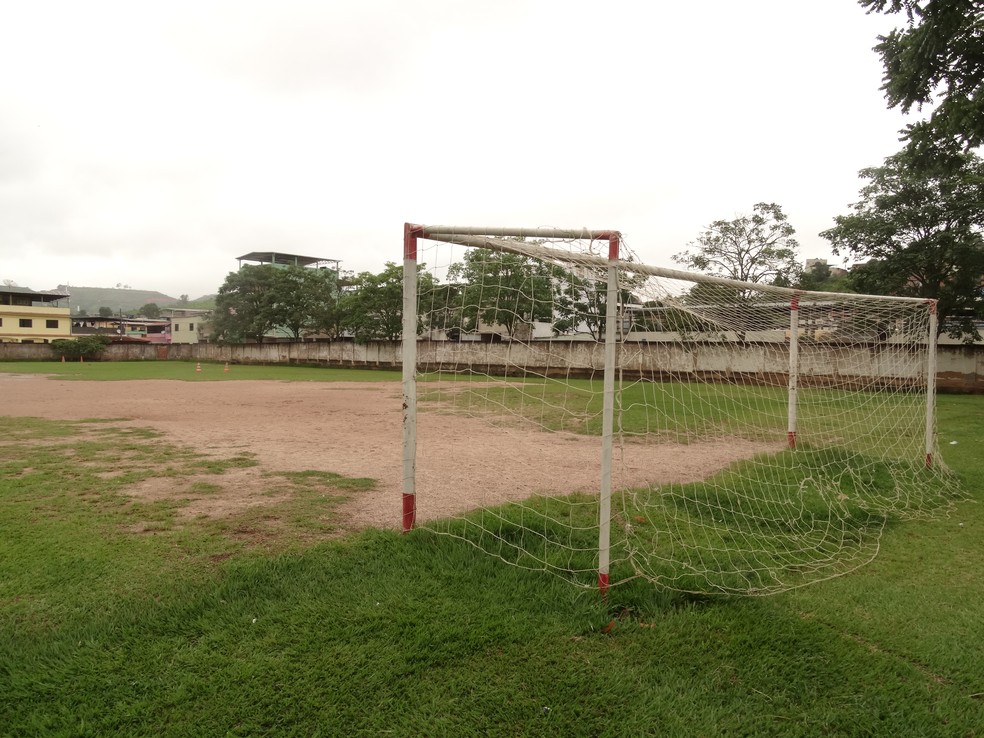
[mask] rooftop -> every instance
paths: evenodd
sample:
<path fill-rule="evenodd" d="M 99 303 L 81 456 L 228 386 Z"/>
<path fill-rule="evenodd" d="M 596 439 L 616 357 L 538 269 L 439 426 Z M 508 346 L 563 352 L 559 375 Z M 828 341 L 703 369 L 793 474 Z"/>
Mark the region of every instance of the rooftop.
<path fill-rule="evenodd" d="M 339 260 L 323 257 L 317 257 L 283 253 L 277 252 L 251 252 L 236 258 L 239 262 L 246 261 L 252 261 L 267 264 L 307 266 L 324 263 L 333 263 L 337 267 Z"/>

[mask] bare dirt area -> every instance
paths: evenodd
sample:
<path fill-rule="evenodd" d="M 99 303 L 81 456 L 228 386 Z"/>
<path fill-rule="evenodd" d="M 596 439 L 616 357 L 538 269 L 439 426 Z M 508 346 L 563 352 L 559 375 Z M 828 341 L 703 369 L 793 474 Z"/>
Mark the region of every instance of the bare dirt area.
<path fill-rule="evenodd" d="M 278 497 L 267 495 L 268 473 L 316 470 L 377 480 L 374 489 L 353 492 L 340 511 L 347 528 L 396 527 L 400 524 L 402 481 L 402 394 L 397 383 L 299 383 L 264 381 L 194 382 L 156 380 L 100 382 L 55 380 L 34 375 L 0 374 L 0 411 L 3 415 L 72 420 L 112 418 L 121 426 L 149 427 L 162 433 L 169 443 L 222 459 L 244 453 L 254 454 L 258 467 L 231 470 L 212 480 L 222 488 L 192 501 L 187 514 L 224 517 L 254 506 L 276 503 Z M 551 495 L 595 491 L 600 483 L 600 441 L 596 438 L 524 428 L 501 427 L 485 418 L 421 412 L 418 423 L 417 502 L 419 520 L 449 516 L 479 507 L 541 494 Z M 621 488 L 672 482 L 683 483 L 700 480 L 740 459 L 775 448 L 742 440 L 692 444 L 626 445 L 615 465 L 615 484 Z M 159 499 L 173 494 L 188 500 L 188 487 L 175 488 L 173 480 L 149 480 L 131 491 L 133 495 Z"/>

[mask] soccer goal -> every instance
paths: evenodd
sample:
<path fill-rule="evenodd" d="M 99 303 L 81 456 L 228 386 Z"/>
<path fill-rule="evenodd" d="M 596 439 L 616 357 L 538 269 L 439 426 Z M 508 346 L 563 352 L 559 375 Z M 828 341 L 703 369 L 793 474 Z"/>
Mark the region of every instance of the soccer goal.
<path fill-rule="evenodd" d="M 958 484 L 938 458 L 934 428 L 936 304 L 929 300 L 804 291 L 716 278 L 641 264 L 629 251 L 618 231 L 532 228 L 460 228 L 406 224 L 404 234 L 403 357 L 403 529 L 423 527 L 456 537 L 518 566 L 553 572 L 584 586 L 608 587 L 640 577 L 682 592 L 768 594 L 844 574 L 871 560 L 890 521 L 944 514 L 958 496 Z"/>

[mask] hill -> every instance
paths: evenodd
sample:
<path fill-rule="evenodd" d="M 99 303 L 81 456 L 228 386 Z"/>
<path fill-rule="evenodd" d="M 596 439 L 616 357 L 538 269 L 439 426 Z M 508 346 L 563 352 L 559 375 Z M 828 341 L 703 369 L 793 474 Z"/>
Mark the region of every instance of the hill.
<path fill-rule="evenodd" d="M 66 291 L 71 295 L 70 304 L 72 314 L 84 313 L 90 315 L 97 315 L 101 307 L 108 307 L 115 315 L 121 312 L 126 315 L 135 314 L 140 307 L 152 302 L 162 308 L 184 306 L 187 302 L 156 291 L 135 289 L 86 287 L 59 285 L 56 290 Z"/>

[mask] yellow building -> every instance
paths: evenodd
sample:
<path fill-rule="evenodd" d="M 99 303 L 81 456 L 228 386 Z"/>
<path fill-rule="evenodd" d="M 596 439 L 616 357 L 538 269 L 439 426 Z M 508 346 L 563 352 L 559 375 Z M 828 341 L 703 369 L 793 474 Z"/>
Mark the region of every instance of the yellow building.
<path fill-rule="evenodd" d="M 0 342 L 27 343 L 48 343 L 53 340 L 71 338 L 71 322 L 69 303 L 70 294 L 66 293 L 47 291 L 37 291 L 26 288 L 10 286 L 0 286 Z"/>

